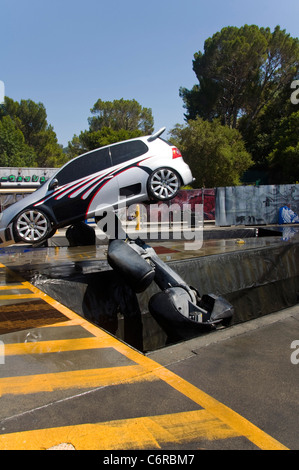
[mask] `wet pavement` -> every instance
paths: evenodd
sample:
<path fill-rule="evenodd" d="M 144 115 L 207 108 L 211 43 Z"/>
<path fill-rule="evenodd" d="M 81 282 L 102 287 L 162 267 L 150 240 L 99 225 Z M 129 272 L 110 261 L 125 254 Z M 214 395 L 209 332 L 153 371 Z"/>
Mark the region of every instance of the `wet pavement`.
<path fill-rule="evenodd" d="M 94 247 L 51 247 L 34 249 L 14 246 L 1 252 L 0 263 L 0 401 L 0 449 L 49 449 L 58 446 L 75 449 L 134 450 L 176 450 L 183 454 L 185 450 L 198 451 L 204 449 L 299 449 L 299 438 L 297 430 L 299 402 L 298 382 L 299 364 L 299 305 L 243 323 L 145 354 L 95 325 L 43 292 L 27 280 L 29 275 L 50 272 L 69 274 L 80 270 L 88 273 L 107 268 L 106 245 Z M 204 241 L 201 251 L 186 250 L 182 241 L 150 243 L 165 261 L 187 260 L 197 257 L 248 250 L 282 243 L 279 237 Z"/>
<path fill-rule="evenodd" d="M 72 269 L 75 263 L 80 263 L 91 271 L 96 271 L 108 268 L 107 257 L 108 245 L 105 243 L 94 246 L 74 247 L 59 245 L 40 248 L 33 248 L 29 246 L 19 245 L 14 245 L 4 250 L 0 251 L 0 255 L 4 260 L 8 257 L 10 266 L 16 266 L 20 271 L 32 270 L 36 269 L 38 272 L 45 267 L 52 267 L 53 269 L 62 270 Z M 273 236 L 262 238 L 255 237 L 245 238 L 238 237 L 231 239 L 213 239 L 203 240 L 199 242 L 199 248 L 193 245 L 193 242 L 187 242 L 183 240 L 177 240 L 173 241 L 161 240 L 147 242 L 154 248 L 156 252 L 161 258 L 165 262 L 189 259 L 219 254 L 236 252 L 272 246 L 281 245 L 281 237 Z"/>

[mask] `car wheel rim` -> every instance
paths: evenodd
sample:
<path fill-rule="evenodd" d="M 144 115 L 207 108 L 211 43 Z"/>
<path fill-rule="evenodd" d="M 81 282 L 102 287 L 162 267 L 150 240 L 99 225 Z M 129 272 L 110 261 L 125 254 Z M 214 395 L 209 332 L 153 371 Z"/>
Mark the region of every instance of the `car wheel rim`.
<path fill-rule="evenodd" d="M 48 230 L 48 221 L 44 214 L 38 211 L 31 210 L 25 212 L 18 218 L 16 226 L 18 234 L 24 241 L 34 242 L 38 241 L 43 238 L 46 234 Z"/>
<path fill-rule="evenodd" d="M 160 199 L 167 199 L 173 197 L 176 193 L 179 188 L 179 181 L 178 177 L 172 170 L 168 169 L 160 169 L 155 172 L 152 176 L 150 184 L 151 189 L 154 196 Z"/>

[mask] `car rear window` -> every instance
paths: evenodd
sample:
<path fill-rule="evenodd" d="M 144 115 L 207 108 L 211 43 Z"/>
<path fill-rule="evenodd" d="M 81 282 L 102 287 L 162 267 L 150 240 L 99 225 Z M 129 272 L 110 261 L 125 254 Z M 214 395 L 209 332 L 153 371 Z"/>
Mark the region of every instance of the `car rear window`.
<path fill-rule="evenodd" d="M 71 161 L 61 169 L 61 171 L 57 173 L 56 177 L 60 186 L 79 179 L 93 174 L 103 170 L 111 166 L 111 162 L 109 154 L 109 148 L 105 148 L 96 150 L 78 157 Z"/>
<path fill-rule="evenodd" d="M 140 140 L 125 142 L 110 147 L 112 162 L 113 166 L 127 161 L 135 158 L 144 154 L 148 151 L 148 147 L 144 142 Z"/>

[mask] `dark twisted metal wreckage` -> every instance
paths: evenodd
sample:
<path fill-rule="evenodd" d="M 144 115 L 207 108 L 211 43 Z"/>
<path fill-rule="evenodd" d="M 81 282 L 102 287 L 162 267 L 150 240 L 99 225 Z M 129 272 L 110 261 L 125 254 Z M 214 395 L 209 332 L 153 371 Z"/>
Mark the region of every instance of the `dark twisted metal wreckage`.
<path fill-rule="evenodd" d="M 115 239 L 110 241 L 107 256 L 110 266 L 122 276 L 135 292 L 143 292 L 154 281 L 161 291 L 153 295 L 149 301 L 149 311 L 166 334 L 179 340 L 187 339 L 208 328 L 212 328 L 219 324 L 225 324 L 229 322 L 233 314 L 233 307 L 224 298 L 211 294 L 200 295 L 196 289 L 187 285 L 185 281 L 165 263 L 160 259 L 152 247 L 139 239 L 135 241 Z"/>

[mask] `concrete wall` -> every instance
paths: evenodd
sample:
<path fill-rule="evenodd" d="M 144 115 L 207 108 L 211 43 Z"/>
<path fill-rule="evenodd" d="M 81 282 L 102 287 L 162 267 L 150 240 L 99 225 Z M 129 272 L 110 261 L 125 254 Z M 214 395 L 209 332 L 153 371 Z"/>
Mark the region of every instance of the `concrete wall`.
<path fill-rule="evenodd" d="M 253 225 L 278 224 L 279 210 L 282 206 L 287 206 L 298 214 L 299 212 L 299 184 L 291 184 L 287 185 L 274 185 L 224 187 L 216 189 L 215 198 L 215 223 L 219 226 L 242 225 Z"/>

